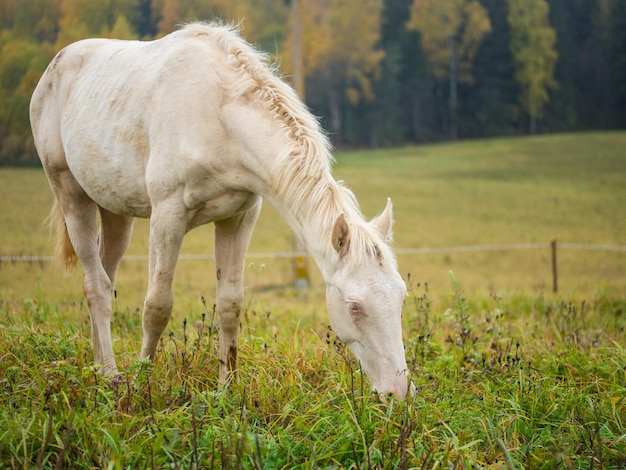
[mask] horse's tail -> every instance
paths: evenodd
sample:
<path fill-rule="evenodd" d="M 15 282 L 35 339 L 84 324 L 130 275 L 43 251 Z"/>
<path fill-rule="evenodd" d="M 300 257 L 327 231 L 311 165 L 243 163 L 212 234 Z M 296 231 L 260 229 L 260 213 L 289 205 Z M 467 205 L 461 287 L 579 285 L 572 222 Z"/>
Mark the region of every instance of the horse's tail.
<path fill-rule="evenodd" d="M 50 216 L 50 225 L 53 226 L 56 232 L 56 253 L 67 269 L 71 269 L 76 267 L 78 259 L 68 233 L 64 215 L 57 199 L 55 198 L 54 204 Z"/>

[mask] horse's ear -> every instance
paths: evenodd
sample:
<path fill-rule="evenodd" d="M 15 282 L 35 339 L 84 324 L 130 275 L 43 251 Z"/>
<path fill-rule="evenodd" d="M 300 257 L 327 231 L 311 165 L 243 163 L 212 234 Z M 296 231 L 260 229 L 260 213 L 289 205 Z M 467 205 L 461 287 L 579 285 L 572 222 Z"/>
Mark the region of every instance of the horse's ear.
<path fill-rule="evenodd" d="M 345 256 L 347 254 L 350 242 L 350 236 L 349 227 L 345 218 L 344 214 L 342 212 L 337 218 L 333 227 L 332 234 L 332 245 L 333 247 L 341 257 Z"/>
<path fill-rule="evenodd" d="M 390 198 L 388 198 L 386 207 L 382 213 L 371 221 L 371 223 L 377 230 L 381 235 L 385 241 L 391 241 L 393 236 L 392 232 L 393 216 L 393 206 Z"/>

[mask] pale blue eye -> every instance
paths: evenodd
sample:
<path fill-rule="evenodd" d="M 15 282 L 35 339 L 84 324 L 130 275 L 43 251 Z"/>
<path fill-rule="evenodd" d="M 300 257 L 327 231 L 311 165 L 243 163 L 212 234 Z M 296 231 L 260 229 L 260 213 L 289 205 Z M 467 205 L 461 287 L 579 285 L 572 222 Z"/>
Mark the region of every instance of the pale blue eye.
<path fill-rule="evenodd" d="M 348 304 L 348 308 L 351 313 L 359 313 L 359 306 L 355 303 L 351 302 L 349 303 Z"/>

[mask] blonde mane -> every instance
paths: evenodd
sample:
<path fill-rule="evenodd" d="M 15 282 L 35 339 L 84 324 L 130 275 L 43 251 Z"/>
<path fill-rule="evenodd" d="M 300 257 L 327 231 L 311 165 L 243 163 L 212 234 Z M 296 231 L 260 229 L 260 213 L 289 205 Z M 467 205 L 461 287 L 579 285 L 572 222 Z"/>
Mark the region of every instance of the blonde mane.
<path fill-rule="evenodd" d="M 216 45 L 229 56 L 229 65 L 239 71 L 239 80 L 233 84 L 234 95 L 251 97 L 267 109 L 286 134 L 288 144 L 276 158 L 272 174 L 276 176 L 273 185 L 273 192 L 277 199 L 287 201 L 299 220 L 306 220 L 308 226 L 315 228 L 317 237 L 328 240 L 326 257 L 331 257 L 332 250 L 330 234 L 337 216 L 343 212 L 351 228 L 350 259 L 353 264 L 361 264 L 368 258 L 375 255 L 386 270 L 397 270 L 396 260 L 390 248 L 373 226 L 365 221 L 354 195 L 350 190 L 332 178 L 331 167 L 334 161 L 331 151 L 332 146 L 317 120 L 298 97 L 294 90 L 280 78 L 276 67 L 271 65 L 267 55 L 255 49 L 240 36 L 238 27 L 216 23 L 192 23 L 184 26 L 184 31 L 196 36 L 206 36 L 214 40 Z"/>

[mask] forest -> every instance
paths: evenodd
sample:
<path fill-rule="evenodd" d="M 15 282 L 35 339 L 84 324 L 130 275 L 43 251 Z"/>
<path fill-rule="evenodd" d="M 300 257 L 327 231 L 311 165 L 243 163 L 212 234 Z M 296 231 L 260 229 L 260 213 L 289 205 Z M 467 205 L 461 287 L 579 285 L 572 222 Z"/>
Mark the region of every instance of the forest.
<path fill-rule="evenodd" d="M 377 148 L 427 142 L 512 135 L 626 128 L 626 0 L 0 0 L 0 166 L 38 165 L 30 131 L 28 105 L 32 91 L 51 58 L 67 44 L 88 37 L 149 40 L 163 36 L 187 21 L 219 21 L 240 24 L 244 38 L 269 54 L 286 80 L 291 82 L 330 135 L 336 147 Z"/>

